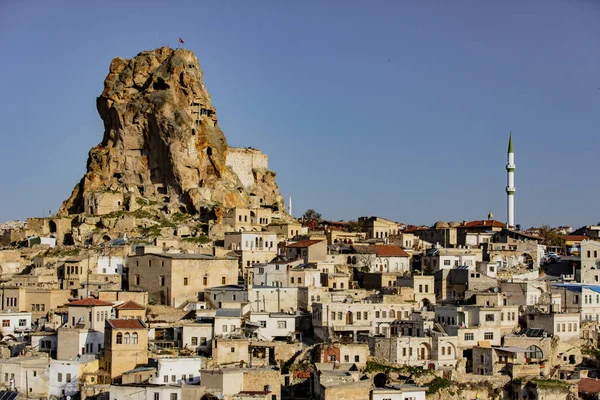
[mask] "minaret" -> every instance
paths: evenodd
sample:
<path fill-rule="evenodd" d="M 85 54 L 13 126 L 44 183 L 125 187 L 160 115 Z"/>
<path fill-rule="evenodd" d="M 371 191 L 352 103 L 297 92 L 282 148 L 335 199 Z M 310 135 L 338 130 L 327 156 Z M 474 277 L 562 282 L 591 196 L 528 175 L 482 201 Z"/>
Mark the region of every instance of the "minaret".
<path fill-rule="evenodd" d="M 291 217 L 292 215 L 292 198 L 290 195 L 289 200 L 288 209 L 288 213 Z"/>
<path fill-rule="evenodd" d="M 514 213 L 514 197 L 516 189 L 514 183 L 514 173 L 515 169 L 514 158 L 514 153 L 512 139 L 512 134 L 511 132 L 509 139 L 507 163 L 506 167 L 507 173 L 507 185 L 506 189 L 507 197 L 507 228 L 512 228 L 513 230 L 515 226 Z"/>

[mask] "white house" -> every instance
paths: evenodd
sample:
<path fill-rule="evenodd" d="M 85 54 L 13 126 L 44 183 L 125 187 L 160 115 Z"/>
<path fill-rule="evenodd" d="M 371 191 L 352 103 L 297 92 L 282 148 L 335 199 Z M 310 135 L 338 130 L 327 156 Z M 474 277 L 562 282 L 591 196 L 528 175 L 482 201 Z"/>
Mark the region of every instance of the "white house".
<path fill-rule="evenodd" d="M 10 334 L 18 334 L 31 331 L 31 312 L 2 312 L 0 315 L 0 319 L 2 322 L 0 329 L 0 334 L 3 336 Z"/>
<path fill-rule="evenodd" d="M 371 400 L 425 400 L 428 387 L 421 387 L 409 384 L 396 384 L 394 385 L 387 385 L 384 387 L 377 387 L 372 390 L 371 395 Z"/>
<path fill-rule="evenodd" d="M 295 334 L 295 314 L 270 313 L 266 312 L 252 312 L 250 315 L 250 322 L 254 324 L 247 324 L 247 327 L 253 326 L 257 329 L 253 329 L 253 330 L 257 337 L 262 340 L 272 341 L 276 338 L 293 338 Z"/>
<path fill-rule="evenodd" d="M 475 270 L 477 263 L 482 261 L 482 249 L 464 248 L 445 248 L 435 247 L 435 248 L 428 250 L 422 258 L 422 269 L 425 270 L 429 269 L 433 272 L 443 269 L 450 269 L 461 266 L 466 266 L 470 270 Z"/>
<path fill-rule="evenodd" d="M 241 333 L 242 317 L 242 309 L 218 309 L 215 316 L 214 321 L 214 335 L 228 335 L 234 333 Z"/>
<path fill-rule="evenodd" d="M 99 256 L 97 260 L 97 274 L 123 274 L 123 268 L 124 262 L 123 257 L 119 256 Z"/>
<path fill-rule="evenodd" d="M 197 321 L 199 322 L 184 323 L 182 327 L 182 346 L 192 349 L 197 352 L 210 353 L 212 346 L 212 340 L 214 336 L 214 327 L 212 323 Z"/>
<path fill-rule="evenodd" d="M 0 360 L 0 385 L 13 389 L 24 394 L 27 393 L 28 398 L 39 398 L 48 396 L 48 385 L 49 379 L 48 372 L 50 360 L 45 356 L 31 356 L 29 357 L 22 357 Z"/>
<path fill-rule="evenodd" d="M 156 377 L 151 379 L 150 383 L 162 385 L 173 384 L 200 384 L 200 371 L 202 367 L 202 357 L 178 357 L 176 358 L 157 358 L 157 368 Z"/>
<path fill-rule="evenodd" d="M 86 355 L 73 360 L 50 360 L 50 364 L 48 373 L 49 377 L 49 395 L 58 398 L 65 398 L 67 395 L 72 397 L 78 395 L 79 391 L 79 383 L 80 375 L 89 367 L 92 373 L 99 366 L 95 356 L 90 355 Z"/>
<path fill-rule="evenodd" d="M 368 267 L 370 272 L 410 272 L 410 256 L 402 247 L 393 245 L 379 245 L 375 246 L 355 246 L 357 253 L 356 255 L 349 255 L 347 262 L 353 264 L 360 268 Z"/>
<path fill-rule="evenodd" d="M 287 286 L 288 278 L 288 269 L 301 264 L 302 260 L 295 260 L 293 261 L 276 261 L 268 263 L 254 264 L 253 285 L 258 286 Z"/>

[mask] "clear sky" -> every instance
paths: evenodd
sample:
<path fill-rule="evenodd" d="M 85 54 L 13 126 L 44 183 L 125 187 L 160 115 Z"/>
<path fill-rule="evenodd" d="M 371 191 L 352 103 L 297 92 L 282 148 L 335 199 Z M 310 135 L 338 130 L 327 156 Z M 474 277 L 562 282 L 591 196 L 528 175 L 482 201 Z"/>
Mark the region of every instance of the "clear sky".
<path fill-rule="evenodd" d="M 3 176 L 0 192 L 0 221 L 37 216 L 56 210 L 84 174 L 88 150 L 102 140 L 103 125 L 94 105 L 113 57 L 131 58 L 141 51 L 161 45 L 177 46 L 178 36 L 198 57 L 223 130 L 231 146 L 253 146 L 266 152 L 285 200 L 292 195 L 295 217 L 312 207 L 329 219 L 350 219 L 374 214 L 406 223 L 430 224 L 436 221 L 483 219 L 491 209 L 497 220 L 506 221 L 506 153 L 509 130 L 513 132 L 516 155 L 516 222 L 526 227 L 543 223 L 579 226 L 600 221 L 598 168 L 600 159 L 600 2 L 591 0 L 421 1 L 280 0 L 142 1 L 6 1 L 0 1 L 0 170 Z"/>

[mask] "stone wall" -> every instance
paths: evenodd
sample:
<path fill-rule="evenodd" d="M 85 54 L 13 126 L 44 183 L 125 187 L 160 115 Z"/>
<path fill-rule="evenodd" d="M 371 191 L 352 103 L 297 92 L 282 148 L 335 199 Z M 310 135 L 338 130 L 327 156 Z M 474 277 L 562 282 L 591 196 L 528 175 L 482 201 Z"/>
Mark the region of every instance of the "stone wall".
<path fill-rule="evenodd" d="M 246 187 L 254 186 L 255 180 L 253 169 L 268 169 L 268 159 L 267 155 L 256 149 L 248 148 L 229 148 L 226 160 L 226 166 L 230 167 L 239 178 L 242 184 Z"/>

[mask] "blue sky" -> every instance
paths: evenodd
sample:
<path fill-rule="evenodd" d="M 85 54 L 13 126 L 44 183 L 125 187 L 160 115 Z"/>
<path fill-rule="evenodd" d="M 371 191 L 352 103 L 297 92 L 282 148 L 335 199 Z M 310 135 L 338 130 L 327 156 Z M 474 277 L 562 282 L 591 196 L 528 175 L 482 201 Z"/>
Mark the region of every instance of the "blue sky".
<path fill-rule="evenodd" d="M 266 152 L 284 197 L 292 196 L 296 217 L 310 207 L 335 220 L 375 215 L 409 223 L 430 224 L 438 220 L 484 219 L 490 209 L 500 221 L 505 221 L 506 150 L 509 131 L 513 132 L 516 154 L 516 222 L 526 227 L 543 223 L 579 226 L 600 221 L 597 204 L 600 193 L 597 177 L 600 143 L 600 3 L 591 0 L 467 1 L 282 1 L 99 1 L 0 1 L 0 141 L 0 170 L 3 174 L 0 201 L 0 221 L 35 216 L 57 210 L 84 173 L 88 150 L 102 140 L 103 125 L 94 105 L 113 57 L 130 58 L 147 49 L 161 45 L 176 46 L 178 36 L 198 56 L 220 123 L 230 145 L 256 147 Z"/>

